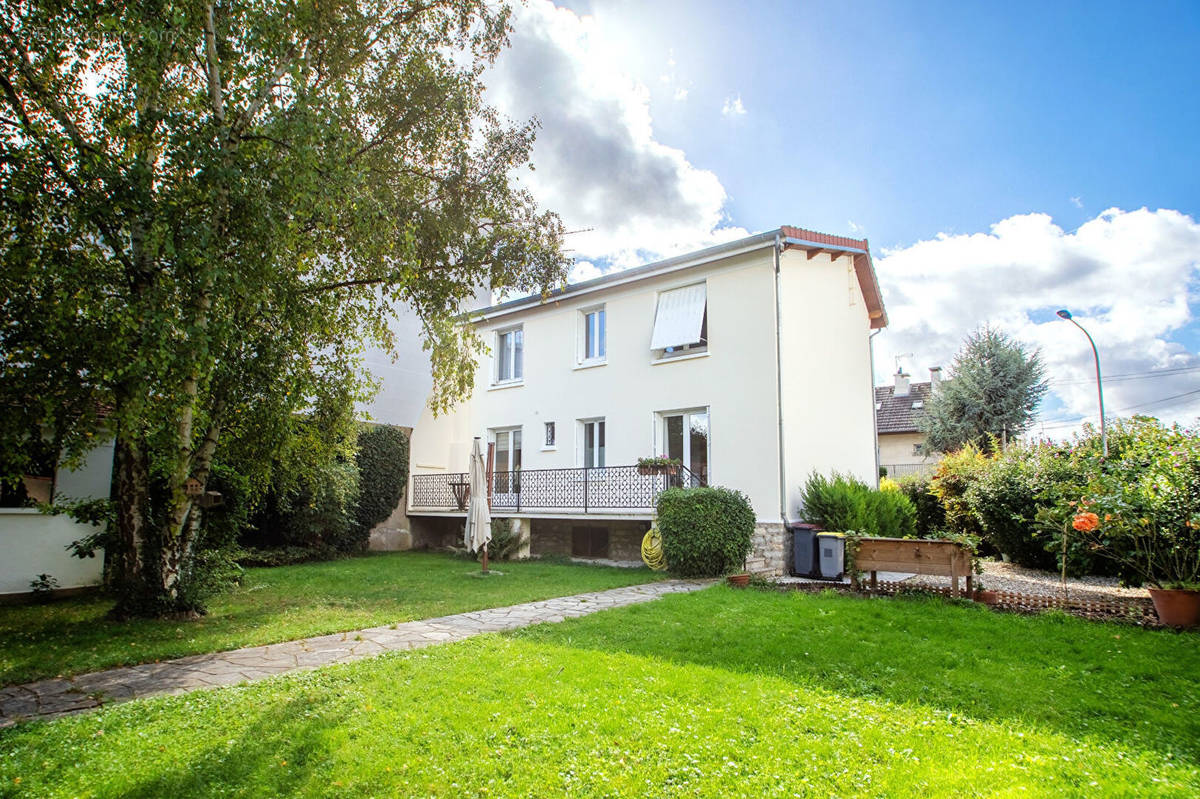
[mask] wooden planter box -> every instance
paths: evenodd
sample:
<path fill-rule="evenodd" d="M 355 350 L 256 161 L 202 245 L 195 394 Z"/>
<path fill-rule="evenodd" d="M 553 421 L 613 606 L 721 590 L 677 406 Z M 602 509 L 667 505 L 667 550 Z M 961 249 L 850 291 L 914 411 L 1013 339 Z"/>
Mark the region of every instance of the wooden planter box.
<path fill-rule="evenodd" d="M 637 467 L 639 475 L 645 476 L 652 475 L 666 475 L 674 477 L 678 475 L 680 471 L 680 466 L 675 465 L 671 466 L 639 466 Z"/>
<path fill-rule="evenodd" d="M 966 577 L 966 596 L 973 596 L 972 552 L 954 541 L 943 540 L 878 538 L 861 538 L 854 563 L 855 572 L 868 572 L 872 589 L 877 585 L 877 571 L 886 571 L 952 577 L 952 596 L 959 597 L 959 577 Z"/>

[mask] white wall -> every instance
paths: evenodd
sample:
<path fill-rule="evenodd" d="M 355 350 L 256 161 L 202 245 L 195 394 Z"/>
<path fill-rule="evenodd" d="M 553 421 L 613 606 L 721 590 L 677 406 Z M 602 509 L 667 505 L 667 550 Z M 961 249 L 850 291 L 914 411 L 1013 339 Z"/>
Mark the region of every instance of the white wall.
<path fill-rule="evenodd" d="M 849 473 L 871 485 L 876 485 L 873 380 L 870 363 L 868 312 L 848 254 L 835 259 L 824 253 L 810 260 L 804 251 L 788 250 L 781 257 L 781 295 L 783 303 L 782 346 L 787 499 L 786 512 L 790 520 L 800 519 L 800 489 L 812 470 L 827 475 L 834 470 Z"/>
<path fill-rule="evenodd" d="M 879 435 L 880 465 L 901 464 L 922 464 L 935 463 L 941 458 L 913 454 L 913 446 L 924 443 L 925 436 L 921 433 L 890 433 Z"/>
<path fill-rule="evenodd" d="M 30 508 L 0 508 L 0 594 L 26 593 L 30 591 L 30 582 L 40 574 L 49 574 L 57 580 L 59 588 L 75 588 L 99 583 L 102 575 L 103 553 L 97 552 L 96 557 L 83 559 L 73 557 L 66 548 L 71 543 L 91 534 L 95 530 L 91 526 L 79 524 L 64 516 L 48 516 Z M 113 444 L 109 442 L 91 451 L 78 470 L 59 470 L 56 482 L 56 496 L 66 499 L 83 499 L 109 496 L 113 458 Z"/>
<path fill-rule="evenodd" d="M 522 455 L 524 469 L 575 467 L 581 464 L 577 419 L 603 417 L 606 422 L 606 464 L 628 465 L 656 453 L 655 412 L 707 407 L 710 415 L 710 483 L 746 491 L 760 520 L 778 521 L 778 455 L 776 423 L 773 263 L 770 247 L 569 300 L 552 301 L 535 309 L 488 321 L 480 330 L 489 346 L 494 346 L 494 331 L 520 322 L 524 327 L 525 377 L 521 386 L 492 387 L 493 360 L 481 358 L 473 400 L 437 421 L 426 411 L 412 435 L 413 474 L 440 470 L 465 471 L 472 435 L 486 436 L 489 428 L 521 426 L 524 440 Z M 704 279 L 707 285 L 709 349 L 706 356 L 656 363 L 649 348 L 658 292 Z M 607 364 L 577 369 L 579 310 L 605 304 L 607 323 Z M 543 422 L 557 423 L 557 448 L 543 449 Z"/>

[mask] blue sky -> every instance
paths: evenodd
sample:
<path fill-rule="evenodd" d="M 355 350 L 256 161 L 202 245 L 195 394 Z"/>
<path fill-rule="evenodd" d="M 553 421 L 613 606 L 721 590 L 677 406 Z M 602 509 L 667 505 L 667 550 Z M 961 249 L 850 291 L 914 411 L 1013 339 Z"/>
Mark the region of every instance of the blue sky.
<path fill-rule="evenodd" d="M 1050 420 L 1085 417 L 1095 403 L 1086 390 L 1086 340 L 1051 313 L 1068 304 L 1094 333 L 1113 374 L 1140 374 L 1195 367 L 1197 371 L 1126 380 L 1114 385 L 1112 407 L 1131 407 L 1200 386 L 1200 224 L 1200 3 L 755 3 L 532 0 L 516 17 L 513 44 L 489 78 L 494 103 L 518 120 L 536 115 L 543 124 L 528 185 L 543 203 L 586 232 L 572 238 L 581 278 L 784 224 L 870 238 L 893 325 L 879 342 L 878 377 L 885 380 L 899 356 L 917 380 L 935 363 L 947 364 L 963 335 L 979 322 L 993 323 L 1042 351 L 1058 385 L 1046 408 Z M 1167 407 L 1163 417 L 1188 419 L 1200 414 L 1200 396 Z"/>

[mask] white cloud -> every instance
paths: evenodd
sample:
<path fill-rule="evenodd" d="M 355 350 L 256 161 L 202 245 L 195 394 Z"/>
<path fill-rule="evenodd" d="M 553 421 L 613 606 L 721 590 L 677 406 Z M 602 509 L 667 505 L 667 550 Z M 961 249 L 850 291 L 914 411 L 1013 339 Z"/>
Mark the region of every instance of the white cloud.
<path fill-rule="evenodd" d="M 747 112 L 740 95 L 726 97 L 721 111 L 722 115 L 728 117 L 745 115 Z"/>
<path fill-rule="evenodd" d="M 570 283 L 578 283 L 593 279 L 601 276 L 605 273 L 602 269 L 591 262 L 582 260 L 577 260 L 572 267 L 568 278 Z"/>
<path fill-rule="evenodd" d="M 1070 202 L 1077 208 L 1083 209 L 1083 202 L 1079 196 L 1070 196 Z"/>
<path fill-rule="evenodd" d="M 621 70 L 620 44 L 607 40 L 593 18 L 555 7 L 549 0 L 534 0 L 515 9 L 510 47 L 485 77 L 491 103 L 516 121 L 536 116 L 541 125 L 532 155 L 536 170 L 519 175 L 542 205 L 561 214 L 568 229 L 590 229 L 570 237 L 569 245 L 579 257 L 619 268 L 688 251 L 746 235 L 746 230 L 729 225 L 724 208 L 727 194 L 716 174 L 693 165 L 682 150 L 664 144 L 654 136 L 648 88 Z M 673 81 L 675 67 L 672 56 L 667 63 Z"/>
<path fill-rule="evenodd" d="M 675 89 L 673 96 L 673 100 L 680 101 L 686 100 L 688 93 L 688 89 L 681 87 Z"/>
<path fill-rule="evenodd" d="M 1200 367 L 1200 355 L 1177 342 L 1181 330 L 1194 335 L 1197 327 L 1188 304 L 1200 301 L 1200 223 L 1177 211 L 1109 209 L 1072 232 L 1064 232 L 1045 214 L 1016 215 L 993 225 L 989 233 L 946 235 L 886 253 L 876 262 L 891 326 L 875 341 L 877 380 L 887 380 L 896 354 L 916 353 L 903 361 L 916 380 L 927 379 L 927 366 L 949 365 L 965 334 L 987 322 L 1040 349 L 1052 381 L 1045 433 L 1057 436 L 1070 433 L 1070 426 L 1052 425 L 1053 419 L 1097 418 L 1093 358 L 1087 340 L 1078 329 L 1054 316 L 1055 310 L 1067 306 L 1096 340 L 1105 374 L 1105 401 L 1111 417 L 1129 409 L 1189 423 L 1200 414 L 1200 394 L 1157 405 L 1148 404 L 1200 387 L 1200 371 L 1185 371 L 1150 379 L 1117 377 L 1159 370 Z"/>

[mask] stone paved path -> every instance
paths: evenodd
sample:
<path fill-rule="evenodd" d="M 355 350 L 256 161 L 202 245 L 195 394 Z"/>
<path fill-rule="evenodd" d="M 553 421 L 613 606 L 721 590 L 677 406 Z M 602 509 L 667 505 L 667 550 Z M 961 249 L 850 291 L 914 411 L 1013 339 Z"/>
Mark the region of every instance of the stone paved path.
<path fill-rule="evenodd" d="M 604 610 L 654 600 L 666 594 L 694 591 L 712 585 L 712 581 L 665 581 L 341 633 L 96 672 L 63 679 L 53 679 L 0 689 L 0 729 L 29 718 L 49 718 L 91 709 L 100 705 L 157 695 L 184 693 L 195 689 L 253 681 L 288 672 L 353 661 L 391 651 L 415 649 L 447 642 L 459 641 L 482 633 L 505 631 L 543 622 L 556 622 Z"/>

